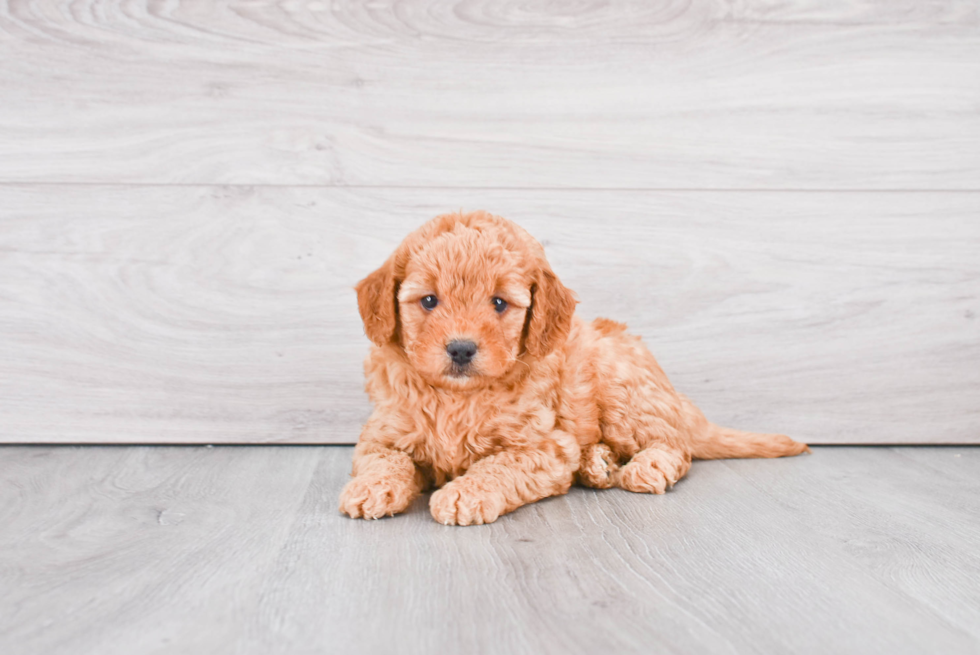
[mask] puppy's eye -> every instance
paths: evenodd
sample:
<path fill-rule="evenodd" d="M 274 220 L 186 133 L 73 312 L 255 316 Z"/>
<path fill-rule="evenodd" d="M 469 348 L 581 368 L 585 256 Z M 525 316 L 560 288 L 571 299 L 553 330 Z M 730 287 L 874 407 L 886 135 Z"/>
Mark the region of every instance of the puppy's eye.
<path fill-rule="evenodd" d="M 433 295 L 429 295 L 424 297 L 420 301 L 421 306 L 426 310 L 430 311 L 435 308 L 438 304 L 438 298 Z"/>
<path fill-rule="evenodd" d="M 508 307 L 508 303 L 503 299 L 495 296 L 492 300 L 494 308 L 497 313 L 501 313 L 505 311 Z"/>

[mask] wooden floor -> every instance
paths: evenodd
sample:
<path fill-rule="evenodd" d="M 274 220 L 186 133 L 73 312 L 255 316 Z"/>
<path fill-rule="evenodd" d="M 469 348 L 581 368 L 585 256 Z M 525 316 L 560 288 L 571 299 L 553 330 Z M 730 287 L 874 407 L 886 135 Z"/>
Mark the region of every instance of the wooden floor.
<path fill-rule="evenodd" d="M 810 456 L 782 460 L 697 462 L 688 477 L 662 497 L 582 489 L 522 509 L 488 526 L 453 528 L 433 523 L 421 498 L 407 515 L 371 523 L 342 518 L 334 507 L 352 456 L 350 447 L 106 447 L 10 446 L 0 448 L 0 651 L 6 655 L 53 653 L 509 653 L 978 653 L 980 640 L 980 447 L 820 447 Z"/>

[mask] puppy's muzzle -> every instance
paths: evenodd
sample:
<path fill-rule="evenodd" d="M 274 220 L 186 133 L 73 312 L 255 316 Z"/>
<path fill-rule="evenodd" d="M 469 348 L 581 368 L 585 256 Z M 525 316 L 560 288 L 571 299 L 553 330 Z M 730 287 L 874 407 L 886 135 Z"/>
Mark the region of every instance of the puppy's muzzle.
<path fill-rule="evenodd" d="M 453 340 L 447 345 L 446 349 L 452 361 L 454 369 L 464 369 L 469 365 L 476 354 L 477 350 L 477 346 L 473 341 L 465 340 Z"/>

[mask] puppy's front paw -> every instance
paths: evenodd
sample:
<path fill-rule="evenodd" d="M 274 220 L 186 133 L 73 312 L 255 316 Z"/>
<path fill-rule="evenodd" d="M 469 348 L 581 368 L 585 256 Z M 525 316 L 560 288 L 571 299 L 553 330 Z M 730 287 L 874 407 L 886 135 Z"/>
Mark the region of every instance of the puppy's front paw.
<path fill-rule="evenodd" d="M 409 487 L 391 479 L 366 475 L 353 478 L 348 482 L 341 493 L 339 509 L 353 518 L 376 519 L 388 515 L 392 515 L 404 511 L 411 503 L 413 495 Z"/>
<path fill-rule="evenodd" d="M 501 492 L 483 488 L 464 476 L 451 482 L 433 494 L 430 500 L 430 511 L 435 520 L 445 525 L 470 525 L 490 523 L 494 521 L 506 510 L 506 500 Z"/>

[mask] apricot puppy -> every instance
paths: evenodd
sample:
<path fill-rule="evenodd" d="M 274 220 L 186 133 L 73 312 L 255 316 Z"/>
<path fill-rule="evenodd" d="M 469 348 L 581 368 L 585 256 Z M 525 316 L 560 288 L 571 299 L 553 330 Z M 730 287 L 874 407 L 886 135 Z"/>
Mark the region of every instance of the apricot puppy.
<path fill-rule="evenodd" d="M 375 408 L 355 448 L 352 476 L 340 497 L 340 510 L 354 518 L 378 518 L 404 511 L 421 491 L 435 487 L 429 506 L 434 519 L 448 525 L 487 524 L 527 503 L 566 492 L 575 480 L 587 486 L 660 494 L 686 474 L 693 458 L 774 457 L 799 454 L 808 448 L 784 435 L 743 432 L 714 425 L 684 396 L 676 392 L 648 349 L 621 324 L 601 318 L 589 324 L 573 316 L 577 299 L 555 276 L 539 243 L 515 223 L 484 212 L 440 215 L 407 237 L 383 265 L 357 285 L 358 303 L 366 334 L 374 344 L 365 362 L 366 388 Z"/>

